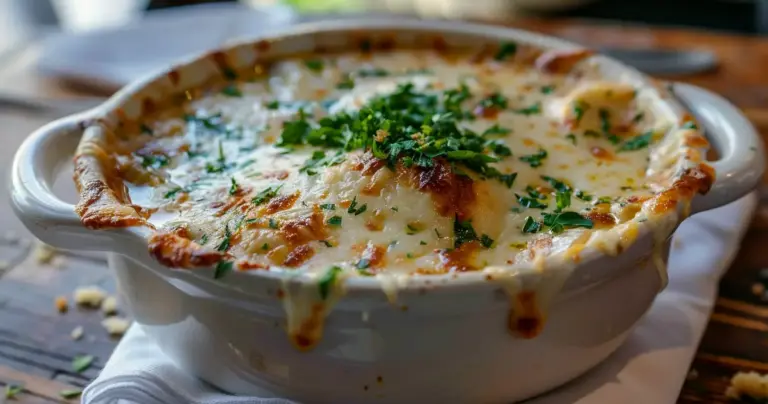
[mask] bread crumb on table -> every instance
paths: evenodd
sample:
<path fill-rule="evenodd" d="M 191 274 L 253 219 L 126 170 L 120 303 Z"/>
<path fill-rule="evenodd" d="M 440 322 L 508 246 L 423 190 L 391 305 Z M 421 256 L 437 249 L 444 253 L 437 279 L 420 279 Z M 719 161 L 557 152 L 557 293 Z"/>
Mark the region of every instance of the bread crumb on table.
<path fill-rule="evenodd" d="M 56 257 L 58 253 L 57 249 L 38 240 L 33 251 L 33 255 L 37 263 L 42 264 L 50 264 L 52 260 Z"/>
<path fill-rule="evenodd" d="M 89 306 L 95 308 L 100 307 L 102 303 L 107 296 L 107 293 L 102 289 L 97 286 L 84 286 L 76 289 L 73 295 L 75 301 L 78 305 Z"/>
<path fill-rule="evenodd" d="M 65 314 L 68 310 L 68 303 L 66 297 L 62 296 L 58 296 L 55 300 L 55 306 L 58 312 L 63 314 L 64 312 Z"/>
<path fill-rule="evenodd" d="M 746 397 L 758 400 L 764 400 L 768 399 L 768 375 L 763 375 L 753 371 L 749 372 L 737 372 L 732 378 L 725 394 L 729 399 L 740 400 Z"/>
<path fill-rule="evenodd" d="M 117 313 L 118 305 L 116 297 L 112 296 L 108 296 L 101 302 L 101 310 L 105 315 L 109 315 Z"/>
<path fill-rule="evenodd" d="M 101 322 L 102 326 L 107 330 L 110 335 L 116 336 L 120 336 L 124 334 L 127 330 L 131 324 L 130 320 L 120 317 L 116 316 L 112 316 L 105 319 Z"/>
<path fill-rule="evenodd" d="M 84 333 L 84 330 L 82 326 L 76 326 L 78 327 L 74 328 L 70 334 L 71 339 L 76 340 L 77 340 L 81 339 Z"/>

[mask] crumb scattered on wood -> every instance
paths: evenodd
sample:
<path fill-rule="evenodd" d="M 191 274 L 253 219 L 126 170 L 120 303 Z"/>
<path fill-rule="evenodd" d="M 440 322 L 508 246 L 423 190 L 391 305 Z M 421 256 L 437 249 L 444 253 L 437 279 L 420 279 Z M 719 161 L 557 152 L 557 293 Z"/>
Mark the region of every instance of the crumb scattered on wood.
<path fill-rule="evenodd" d="M 68 302 L 66 297 L 62 296 L 58 296 L 55 300 L 55 306 L 58 312 L 63 314 L 67 312 L 68 310 Z"/>
<path fill-rule="evenodd" d="M 124 334 L 127 330 L 131 324 L 130 320 L 118 316 L 106 317 L 101 323 L 106 330 L 109 334 L 115 336 L 120 336 Z"/>
<path fill-rule="evenodd" d="M 108 296 L 101 302 L 101 308 L 102 312 L 106 315 L 111 315 L 117 313 L 118 307 L 117 300 L 115 296 Z"/>
<path fill-rule="evenodd" d="M 77 327 L 73 329 L 70 335 L 71 339 L 76 340 L 77 340 L 81 339 L 84 334 L 84 330 L 82 326 L 77 326 Z"/>
<path fill-rule="evenodd" d="M 73 296 L 75 302 L 79 305 L 92 307 L 97 308 L 101 306 L 103 300 L 107 297 L 107 293 L 102 289 L 97 286 L 84 286 L 76 289 Z"/>
<path fill-rule="evenodd" d="M 58 252 L 57 249 L 38 240 L 33 251 L 33 256 L 38 264 L 50 264 L 52 260 L 56 257 Z"/>
<path fill-rule="evenodd" d="M 751 398 L 757 400 L 764 400 L 768 399 L 768 375 L 763 375 L 752 371 L 750 372 L 737 372 L 732 378 L 725 394 L 729 399 L 740 400 L 747 398 Z"/>

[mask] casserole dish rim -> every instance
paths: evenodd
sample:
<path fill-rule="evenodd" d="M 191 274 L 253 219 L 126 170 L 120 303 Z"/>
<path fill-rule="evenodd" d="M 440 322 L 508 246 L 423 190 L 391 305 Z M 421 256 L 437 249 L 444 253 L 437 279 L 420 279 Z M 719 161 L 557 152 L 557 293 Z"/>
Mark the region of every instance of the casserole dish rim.
<path fill-rule="evenodd" d="M 497 41 L 511 40 L 526 43 L 544 48 L 569 50 L 584 48 L 571 42 L 549 36 L 518 29 L 473 23 L 398 19 L 362 19 L 314 22 L 295 25 L 280 32 L 235 42 L 214 51 L 206 52 L 149 75 L 125 87 L 103 104 L 90 111 L 55 122 L 38 131 L 44 133 L 63 129 L 88 131 L 93 123 L 113 112 L 139 94 L 153 88 L 162 77 L 179 68 L 194 66 L 213 54 L 235 49 L 241 46 L 265 40 L 274 40 L 311 35 L 320 32 L 366 32 L 416 30 L 437 35 L 446 34 L 474 37 L 483 37 Z M 180 271 L 218 283 L 234 285 L 244 278 L 298 281 L 316 281 L 315 277 L 308 277 L 301 273 L 294 274 L 272 271 L 261 271 L 257 274 L 248 274 L 232 271 L 224 279 L 212 280 L 210 268 L 179 269 L 167 267 L 154 260 L 152 268 L 162 268 L 171 272 Z M 446 274 L 409 277 L 408 283 L 397 290 L 409 289 L 432 283 L 445 287 L 461 287 L 470 284 L 487 283 L 485 270 L 458 274 Z M 593 248 L 584 248 L 577 264 L 558 257 L 563 253 L 546 256 L 547 272 L 556 272 L 561 269 L 587 266 L 596 259 L 608 255 Z M 694 213 L 734 200 L 745 192 L 729 195 L 724 191 L 720 191 L 720 195 L 693 198 Z M 597 56 L 601 64 L 631 75 L 647 86 L 652 86 L 651 79 L 631 68 L 605 56 Z M 154 230 L 145 227 L 108 228 L 103 231 L 138 238 L 145 247 Z M 345 289 L 382 290 L 379 280 L 363 277 L 345 278 Z M 517 275 L 526 278 L 540 276 L 531 265 L 519 268 L 523 271 Z M 750 171 L 762 171 L 763 161 L 762 148 L 751 163 L 757 163 Z M 665 97 L 664 101 L 679 115 L 684 110 L 673 98 Z M 646 225 L 639 228 L 638 240 L 652 231 L 651 226 Z M 739 189 L 749 190 L 753 175 L 746 179 Z M 674 225 L 680 224 L 682 218 L 675 216 Z M 725 143 L 723 139 L 715 138 L 714 143 Z M 124 249 L 113 246 L 112 251 L 119 252 Z M 670 212 L 663 214 L 668 217 L 674 214 Z M 743 162 L 738 169 L 745 170 Z M 97 233 L 89 229 L 82 229 L 88 232 Z M 719 184 L 715 179 L 714 188 Z M 720 173 L 720 169 L 716 167 L 716 173 Z M 730 191 L 735 187 L 731 184 Z"/>

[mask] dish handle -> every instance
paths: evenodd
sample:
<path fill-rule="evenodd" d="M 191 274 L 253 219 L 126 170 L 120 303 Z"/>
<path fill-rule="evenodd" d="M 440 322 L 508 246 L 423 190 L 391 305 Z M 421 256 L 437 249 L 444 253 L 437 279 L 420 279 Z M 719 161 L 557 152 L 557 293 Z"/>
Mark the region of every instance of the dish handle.
<path fill-rule="evenodd" d="M 52 188 L 56 173 L 61 170 L 65 163 L 74 153 L 83 131 L 80 119 L 67 119 L 54 122 L 41 128 L 26 139 L 17 152 L 12 165 L 10 184 L 11 204 L 14 211 L 28 229 L 38 238 L 46 243 L 59 248 L 85 250 L 108 250 L 118 234 L 111 231 L 105 232 L 89 231 L 82 225 L 73 205 L 64 201 L 53 193 Z"/>
<path fill-rule="evenodd" d="M 705 195 L 694 198 L 691 213 L 696 213 L 723 206 L 742 197 L 754 189 L 760 183 L 765 167 L 765 150 L 759 134 L 748 119 L 740 112 L 738 108 L 724 98 L 702 88 L 682 83 L 673 83 L 672 88 L 673 92 L 691 112 L 703 129 L 705 135 L 718 151 L 720 159 L 709 163 L 716 170 L 716 179 L 710 191 Z"/>

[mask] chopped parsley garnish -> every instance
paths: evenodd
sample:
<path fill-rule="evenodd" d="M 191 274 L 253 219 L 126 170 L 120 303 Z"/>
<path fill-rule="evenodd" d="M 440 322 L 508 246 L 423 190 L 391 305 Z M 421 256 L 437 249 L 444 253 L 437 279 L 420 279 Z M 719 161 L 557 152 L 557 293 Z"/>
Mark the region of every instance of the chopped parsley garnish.
<path fill-rule="evenodd" d="M 574 101 L 571 106 L 574 116 L 576 123 L 579 123 L 583 117 L 586 111 L 589 107 L 589 104 L 586 103 L 582 101 Z"/>
<path fill-rule="evenodd" d="M 556 212 L 560 212 L 569 207 L 571 203 L 571 191 L 558 191 L 555 198 L 556 200 Z"/>
<path fill-rule="evenodd" d="M 243 95 L 242 91 L 241 91 L 236 85 L 232 84 L 222 89 L 221 92 L 224 95 L 231 97 L 242 97 Z"/>
<path fill-rule="evenodd" d="M 188 114 L 184 116 L 185 121 L 189 124 L 196 128 L 200 126 L 208 130 L 218 133 L 222 133 L 227 131 L 226 124 L 223 122 L 221 114 L 216 114 L 206 117 Z"/>
<path fill-rule="evenodd" d="M 580 190 L 577 190 L 574 195 L 579 199 L 587 202 L 592 201 L 593 197 L 591 195 L 587 194 Z"/>
<path fill-rule="evenodd" d="M 267 251 L 269 250 L 269 245 L 268 243 L 264 243 L 261 247 L 262 250 Z"/>
<path fill-rule="evenodd" d="M 526 187 L 526 191 L 529 195 L 531 198 L 540 199 L 545 199 L 548 197 L 547 196 L 543 194 L 536 189 L 529 185 L 529 186 Z"/>
<path fill-rule="evenodd" d="M 490 141 L 486 143 L 486 147 L 497 156 L 503 157 L 507 157 L 512 155 L 511 149 L 505 144 L 501 141 Z"/>
<path fill-rule="evenodd" d="M 570 133 L 565 136 L 573 145 L 575 145 L 577 144 L 577 140 L 575 135 L 571 133 Z"/>
<path fill-rule="evenodd" d="M 361 69 L 356 72 L 357 76 L 364 78 L 369 77 L 385 77 L 390 75 L 389 71 L 385 69 L 377 67 L 367 68 Z"/>
<path fill-rule="evenodd" d="M 273 229 L 277 229 L 278 228 L 278 224 L 276 220 L 273 218 L 269 218 L 268 223 L 269 228 Z"/>
<path fill-rule="evenodd" d="M 275 197 L 282 186 L 282 184 L 274 187 L 270 186 L 256 194 L 252 201 L 257 206 L 262 204 L 266 202 Z"/>
<path fill-rule="evenodd" d="M 328 269 L 318 281 L 318 286 L 320 297 L 325 300 L 329 295 L 330 292 L 336 281 L 338 274 L 342 272 L 342 268 L 338 266 L 333 266 Z"/>
<path fill-rule="evenodd" d="M 521 156 L 519 159 L 520 161 L 528 163 L 532 168 L 535 168 L 541 166 L 543 161 L 548 155 L 547 150 L 541 149 L 536 153 L 531 155 Z"/>
<path fill-rule="evenodd" d="M 322 243 L 328 248 L 332 248 L 333 246 L 334 245 L 329 242 L 330 241 L 324 240 L 318 240 Z"/>
<path fill-rule="evenodd" d="M 528 116 L 528 115 L 532 115 L 541 113 L 541 105 L 540 103 L 536 103 L 528 107 L 513 110 L 514 112 Z"/>
<path fill-rule="evenodd" d="M 234 262 L 227 260 L 220 260 L 216 265 L 214 271 L 214 276 L 213 274 L 214 279 L 219 279 L 223 277 L 228 273 L 231 272 L 234 266 Z"/>
<path fill-rule="evenodd" d="M 517 173 L 512 173 L 510 174 L 502 174 L 498 176 L 499 180 L 509 188 L 512 188 L 513 185 L 517 176 Z"/>
<path fill-rule="evenodd" d="M 694 121 L 687 121 L 680 127 L 683 129 L 691 129 L 695 130 L 699 128 L 698 127 Z"/>
<path fill-rule="evenodd" d="M 161 154 L 150 154 L 146 155 L 138 155 L 141 159 L 141 165 L 146 168 L 150 168 L 157 169 L 167 166 L 170 162 L 170 158 L 168 156 Z"/>
<path fill-rule="evenodd" d="M 176 187 L 164 193 L 164 198 L 168 199 L 171 198 L 175 197 L 176 194 L 180 192 L 188 192 L 190 191 L 186 189 L 181 187 Z"/>
<path fill-rule="evenodd" d="M 95 359 L 93 355 L 79 355 L 74 357 L 71 363 L 71 369 L 77 373 L 81 373 L 89 368 L 92 364 Z"/>
<path fill-rule="evenodd" d="M 610 114 L 608 110 L 600 108 L 598 112 L 601 124 L 601 129 L 603 133 L 609 141 L 613 144 L 617 144 L 621 142 L 621 139 L 616 135 L 611 132 Z"/>
<path fill-rule="evenodd" d="M 496 92 L 481 100 L 478 105 L 482 108 L 496 108 L 504 110 L 508 107 L 508 99 L 504 96 L 497 92 Z"/>
<path fill-rule="evenodd" d="M 551 94 L 554 90 L 554 86 L 552 85 L 545 85 L 547 86 L 542 86 L 540 90 L 542 94 Z"/>
<path fill-rule="evenodd" d="M 413 235 L 418 233 L 422 230 L 420 228 L 410 223 L 406 225 L 406 234 L 411 235 Z"/>
<path fill-rule="evenodd" d="M 494 242 L 495 241 L 486 234 L 482 234 L 480 238 L 480 242 L 483 247 L 487 248 L 491 248 Z"/>
<path fill-rule="evenodd" d="M 427 242 L 423 240 L 421 240 L 419 244 L 422 245 L 427 245 Z"/>
<path fill-rule="evenodd" d="M 511 129 L 501 127 L 497 124 L 494 124 L 494 125 L 484 131 L 482 134 L 483 137 L 493 137 L 497 136 L 502 137 L 507 135 L 511 133 Z"/>
<path fill-rule="evenodd" d="M 72 399 L 79 397 L 82 393 L 82 389 L 64 389 L 60 391 L 59 392 L 59 396 L 67 400 Z"/>
<path fill-rule="evenodd" d="M 353 89 L 355 85 L 355 84 L 354 80 L 350 77 L 346 77 L 337 83 L 336 88 L 339 89 Z"/>
<path fill-rule="evenodd" d="M 650 131 L 643 134 L 631 138 L 625 142 L 619 147 L 618 152 L 633 151 L 641 149 L 649 146 L 653 138 L 653 133 L 654 132 Z"/>
<path fill-rule="evenodd" d="M 273 110 L 277 110 L 280 106 L 280 105 L 279 101 L 275 100 L 269 102 L 264 104 L 264 106 L 268 109 Z"/>
<path fill-rule="evenodd" d="M 472 225 L 470 220 L 460 221 L 456 215 L 454 222 L 454 247 L 457 248 L 463 244 L 469 242 L 478 240 L 478 237 Z"/>
<path fill-rule="evenodd" d="M 352 201 L 347 211 L 350 214 L 354 214 L 355 216 L 359 215 L 363 213 L 367 210 L 367 204 L 363 204 L 362 206 L 358 207 L 357 206 L 358 204 L 355 196 Z"/>
<path fill-rule="evenodd" d="M 515 54 L 517 50 L 517 44 L 513 42 L 505 42 L 500 45 L 499 49 L 493 58 L 498 61 L 503 61 L 507 59 Z"/>
<path fill-rule="evenodd" d="M 7 384 L 4 391 L 6 400 L 7 399 L 15 399 L 17 395 L 23 391 L 23 386 L 19 385 L 11 384 Z"/>
<path fill-rule="evenodd" d="M 206 244 L 208 240 L 208 235 L 206 234 L 204 234 L 201 236 L 200 243 L 202 245 Z"/>
<path fill-rule="evenodd" d="M 219 139 L 218 146 L 218 156 L 215 164 L 210 162 L 206 164 L 206 172 L 211 173 L 219 173 L 223 171 L 227 168 L 226 159 L 223 148 L 223 142 Z"/>
<path fill-rule="evenodd" d="M 571 187 L 564 182 L 548 176 L 541 176 L 541 178 L 551 185 L 556 191 L 563 192 L 567 192 L 571 191 Z"/>
<path fill-rule="evenodd" d="M 393 206 L 392 208 L 391 206 L 391 210 L 395 212 L 399 212 L 399 208 L 397 206 Z"/>
<path fill-rule="evenodd" d="M 334 226 L 341 226 L 342 221 L 342 217 L 340 216 L 332 216 L 327 220 L 327 224 Z"/>
<path fill-rule="evenodd" d="M 525 233 L 534 233 L 538 232 L 541 228 L 541 224 L 533 219 L 533 217 L 529 216 L 527 216 L 524 223 L 522 230 Z"/>
<path fill-rule="evenodd" d="M 561 233 L 565 228 L 581 227 L 591 229 L 593 226 L 593 222 L 589 219 L 584 217 L 576 212 L 560 212 L 558 213 L 543 213 L 542 216 L 544 225 L 548 226 L 553 233 Z"/>
<path fill-rule="evenodd" d="M 318 174 L 317 173 L 316 169 L 325 166 L 333 166 L 342 163 L 345 159 L 342 151 L 339 151 L 335 154 L 331 156 L 326 156 L 325 152 L 316 149 L 313 153 L 310 159 L 306 161 L 304 165 L 299 170 L 300 173 L 305 173 L 310 176 Z"/>
<path fill-rule="evenodd" d="M 518 202 L 521 206 L 526 208 L 543 209 L 547 208 L 548 205 L 539 201 L 538 199 L 528 197 L 515 194 Z"/>
<path fill-rule="evenodd" d="M 639 112 L 633 117 L 632 122 L 634 123 L 638 123 L 643 120 L 644 116 L 644 114 L 643 112 Z"/>
<path fill-rule="evenodd" d="M 344 160 L 342 152 L 362 149 L 371 151 L 374 156 L 387 162 L 393 168 L 400 160 L 406 167 L 415 166 L 424 168 L 433 167 L 435 158 L 442 158 L 451 163 L 457 163 L 488 178 L 497 178 L 501 173 L 489 165 L 500 158 L 488 155 L 488 144 L 485 138 L 461 126 L 459 120 L 463 117 L 458 115 L 456 104 L 466 97 L 462 94 L 469 90 L 461 88 L 451 90 L 450 97 L 445 97 L 446 93 L 440 94 L 416 91 L 413 82 L 400 85 L 393 93 L 375 97 L 358 111 L 351 112 L 345 111 L 323 117 L 314 128 L 300 112 L 298 119 L 286 123 L 277 145 L 309 145 L 328 148 L 339 149 L 337 155 L 327 159 L 317 151 L 302 169 L 310 174 L 314 167 L 337 164 Z M 506 104 L 506 99 L 497 94 L 484 100 L 488 105 Z M 494 151 L 506 155 L 507 148 L 493 144 Z"/>
<path fill-rule="evenodd" d="M 228 250 L 230 246 L 231 238 L 231 234 L 228 223 L 225 226 L 225 232 L 224 237 L 217 247 L 216 248 L 217 251 L 219 251 L 223 252 Z"/>
<path fill-rule="evenodd" d="M 236 195 L 239 189 L 239 186 L 236 181 L 234 177 L 232 177 L 231 180 L 231 184 L 229 190 L 229 195 Z"/>
<path fill-rule="evenodd" d="M 611 197 L 603 196 L 604 197 L 599 197 L 595 203 L 596 204 L 608 204 L 612 203 L 612 199 Z"/>
<path fill-rule="evenodd" d="M 310 70 L 317 73 L 322 72 L 324 68 L 324 64 L 322 60 L 314 59 L 310 59 L 312 60 L 305 60 L 305 66 Z"/>
<path fill-rule="evenodd" d="M 325 204 L 320 204 L 319 207 L 324 210 L 334 210 L 336 209 L 336 205 L 332 203 L 329 203 Z"/>

